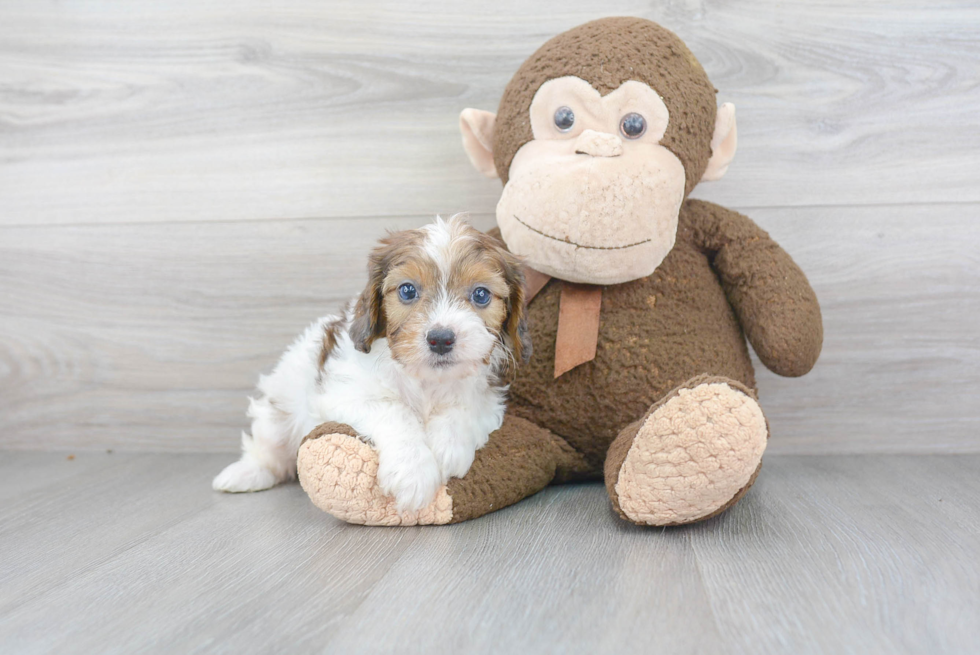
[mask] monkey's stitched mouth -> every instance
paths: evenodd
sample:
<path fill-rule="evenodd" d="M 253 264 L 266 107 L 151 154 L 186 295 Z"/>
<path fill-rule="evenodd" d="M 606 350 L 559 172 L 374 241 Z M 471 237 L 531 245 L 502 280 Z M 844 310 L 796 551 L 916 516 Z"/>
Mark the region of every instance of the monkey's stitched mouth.
<path fill-rule="evenodd" d="M 559 238 L 546 233 L 529 225 L 523 221 L 516 215 L 512 215 L 515 220 L 528 229 L 542 236 L 564 244 L 572 245 L 579 248 L 601 250 L 614 250 L 625 249 L 641 245 L 652 241 L 652 238 L 645 239 L 634 243 L 616 246 L 592 246 L 579 244 L 568 240 Z"/>

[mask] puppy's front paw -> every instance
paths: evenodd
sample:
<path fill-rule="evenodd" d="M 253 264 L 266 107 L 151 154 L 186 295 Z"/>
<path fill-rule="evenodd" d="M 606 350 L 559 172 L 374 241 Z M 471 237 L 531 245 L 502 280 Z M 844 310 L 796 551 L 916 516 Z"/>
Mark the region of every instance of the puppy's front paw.
<path fill-rule="evenodd" d="M 397 511 L 402 512 L 412 512 L 422 509 L 432 502 L 441 483 L 441 477 L 438 465 L 431 451 L 423 445 L 417 446 L 406 446 L 379 452 L 378 483 L 384 493 L 395 498 Z"/>
<path fill-rule="evenodd" d="M 439 466 L 441 474 L 441 480 L 444 484 L 452 477 L 462 478 L 469 470 L 474 460 L 475 452 L 472 439 L 462 438 L 449 431 L 439 431 L 430 435 L 432 452 Z"/>

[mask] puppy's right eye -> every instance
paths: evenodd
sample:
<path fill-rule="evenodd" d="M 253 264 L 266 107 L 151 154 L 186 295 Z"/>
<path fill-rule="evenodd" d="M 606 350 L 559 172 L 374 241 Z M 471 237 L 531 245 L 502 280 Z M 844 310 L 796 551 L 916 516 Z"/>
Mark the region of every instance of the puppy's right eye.
<path fill-rule="evenodd" d="M 488 305 L 492 299 L 492 294 L 486 287 L 476 287 L 471 294 L 471 299 L 473 303 L 480 307 L 484 307 Z"/>
<path fill-rule="evenodd" d="M 408 303 L 414 300 L 419 296 L 415 286 L 409 283 L 403 283 L 398 290 L 399 298 L 404 302 Z"/>

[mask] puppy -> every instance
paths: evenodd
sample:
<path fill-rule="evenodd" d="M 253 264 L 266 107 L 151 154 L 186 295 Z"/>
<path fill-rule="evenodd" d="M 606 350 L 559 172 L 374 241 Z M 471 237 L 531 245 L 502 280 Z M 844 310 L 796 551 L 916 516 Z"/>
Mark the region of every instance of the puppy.
<path fill-rule="evenodd" d="M 507 385 L 518 362 L 526 362 L 531 352 L 524 310 L 524 279 L 519 261 L 493 238 L 474 229 L 455 216 L 415 230 L 389 234 L 370 256 L 368 286 L 340 317 L 323 317 L 307 329 L 285 352 L 271 375 L 259 377 L 259 398 L 250 401 L 251 435 L 242 433 L 242 458 L 224 469 L 213 481 L 213 489 L 230 492 L 262 491 L 295 476 L 298 449 L 304 436 L 324 421 L 347 423 L 379 452 L 378 482 L 383 492 L 394 497 L 399 511 L 419 510 L 431 502 L 441 484 L 467 473 L 479 448 L 503 421 Z"/>

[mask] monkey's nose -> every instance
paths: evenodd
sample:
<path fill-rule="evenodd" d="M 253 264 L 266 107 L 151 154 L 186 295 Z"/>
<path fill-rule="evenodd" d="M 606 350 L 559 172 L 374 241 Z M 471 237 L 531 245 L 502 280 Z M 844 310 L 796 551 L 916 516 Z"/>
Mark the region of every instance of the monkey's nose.
<path fill-rule="evenodd" d="M 595 157 L 613 157 L 621 155 L 623 151 L 622 142 L 618 135 L 587 129 L 575 140 L 575 150 L 576 154 L 586 154 Z"/>
<path fill-rule="evenodd" d="M 444 328 L 437 328 L 429 331 L 426 336 L 430 351 L 434 352 L 441 355 L 448 353 L 452 350 L 456 339 L 456 335 L 452 330 Z"/>

